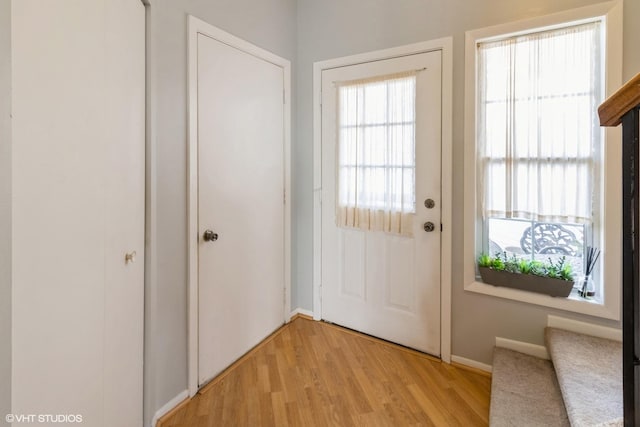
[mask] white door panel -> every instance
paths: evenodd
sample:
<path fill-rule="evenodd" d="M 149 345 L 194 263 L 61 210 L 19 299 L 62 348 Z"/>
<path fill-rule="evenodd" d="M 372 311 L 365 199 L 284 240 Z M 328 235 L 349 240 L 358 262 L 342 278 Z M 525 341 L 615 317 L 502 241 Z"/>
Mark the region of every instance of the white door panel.
<path fill-rule="evenodd" d="M 142 380 L 144 241 L 144 102 L 145 20 L 144 7 L 138 0 L 64 0 L 53 2 L 18 0 L 12 2 L 12 86 L 13 133 L 12 316 L 13 337 L 12 356 L 12 412 L 19 414 L 80 414 L 87 426 L 138 426 L 142 424 Z M 125 252 L 137 250 L 137 263 L 125 267 Z"/>
<path fill-rule="evenodd" d="M 322 318 L 326 320 L 436 355 L 440 355 L 440 265 L 441 145 L 441 51 L 437 51 L 327 70 L 322 74 Z M 336 227 L 336 143 L 337 92 L 335 82 L 392 74 L 410 70 L 419 70 L 416 76 L 416 211 L 413 223 L 413 237 L 403 237 L 384 233 Z M 434 222 L 436 229 L 430 233 L 424 232 L 423 225 L 426 221 Z M 423 202 L 428 198 L 435 200 L 435 208 L 427 209 Z"/>
<path fill-rule="evenodd" d="M 284 107 L 283 103 L 284 75 L 281 67 L 199 33 L 198 38 L 198 205 L 199 242 L 198 246 L 199 298 L 198 314 L 199 320 L 199 385 L 215 376 L 280 326 L 283 322 L 284 298 L 284 218 L 283 188 L 284 182 Z M 217 241 L 205 242 L 202 237 L 208 228 L 220 235 Z"/>
<path fill-rule="evenodd" d="M 105 293 L 104 417 L 106 426 L 138 426 L 142 425 L 143 359 L 144 273 L 145 115 L 145 9 L 141 2 L 134 0 L 108 0 L 105 4 L 105 19 L 112 30 L 107 32 L 106 45 L 105 91 L 107 98 L 105 115 L 107 143 L 105 160 L 109 163 L 105 184 L 107 220 L 106 224 Z M 126 253 L 135 256 L 131 261 L 125 261 Z"/>

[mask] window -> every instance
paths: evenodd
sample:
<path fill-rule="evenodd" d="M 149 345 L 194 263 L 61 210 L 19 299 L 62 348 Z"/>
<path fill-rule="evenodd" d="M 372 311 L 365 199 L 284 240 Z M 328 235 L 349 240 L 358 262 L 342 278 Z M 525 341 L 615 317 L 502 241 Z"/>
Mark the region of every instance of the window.
<path fill-rule="evenodd" d="M 583 274 L 583 254 L 586 247 L 595 243 L 592 230 L 600 228 L 597 215 L 599 203 L 593 181 L 601 165 L 602 132 L 598 126 L 597 107 L 603 101 L 601 59 L 601 21 L 552 29 L 477 44 L 478 87 L 477 94 L 478 195 L 484 227 L 483 246 L 487 252 L 505 251 L 516 256 L 544 260 L 563 256 L 572 264 L 575 275 Z"/>
<path fill-rule="evenodd" d="M 483 293 L 611 318 L 619 318 L 619 272 L 613 258 L 621 256 L 616 243 L 619 239 L 620 190 L 610 184 L 620 181 L 616 176 L 619 152 L 612 144 L 606 144 L 607 134 L 599 125 L 596 107 L 620 84 L 621 52 L 615 41 L 621 39 L 621 4 L 606 3 L 526 21 L 467 32 L 466 95 L 465 201 L 476 209 L 465 209 L 465 289 Z M 596 278 L 598 285 L 596 300 L 584 301 L 576 294 L 566 300 L 496 288 L 477 282 L 475 260 L 480 252 L 506 252 L 517 257 L 543 260 L 564 257 L 572 264 L 575 276 L 584 274 L 584 257 L 587 246 L 597 246 L 604 251 Z"/>
<path fill-rule="evenodd" d="M 339 226 L 354 227 L 367 230 L 382 231 L 404 235 L 412 235 L 412 219 L 415 212 L 415 112 L 416 80 L 415 71 L 403 73 L 354 81 L 338 82 L 338 186 L 337 221 Z"/>

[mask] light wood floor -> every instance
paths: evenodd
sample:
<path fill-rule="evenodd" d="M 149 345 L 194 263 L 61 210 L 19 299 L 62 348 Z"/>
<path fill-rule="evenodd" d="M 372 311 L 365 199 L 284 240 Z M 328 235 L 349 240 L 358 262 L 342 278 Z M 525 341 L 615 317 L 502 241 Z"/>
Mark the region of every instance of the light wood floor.
<path fill-rule="evenodd" d="M 361 335 L 339 327 L 320 322 L 298 318 L 282 328 L 209 384 L 194 398 L 163 418 L 158 427 L 249 426 L 484 426 L 488 425 L 490 386 L 490 376 L 446 364 L 423 354 Z"/>

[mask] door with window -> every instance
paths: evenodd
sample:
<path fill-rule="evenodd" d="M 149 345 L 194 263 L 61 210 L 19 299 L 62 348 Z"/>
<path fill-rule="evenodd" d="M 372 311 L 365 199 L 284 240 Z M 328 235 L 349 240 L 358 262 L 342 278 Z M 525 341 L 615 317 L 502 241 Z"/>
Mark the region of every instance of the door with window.
<path fill-rule="evenodd" d="M 424 53 L 325 70 L 322 75 L 322 319 L 435 355 L 440 355 L 441 111 L 441 51 Z"/>

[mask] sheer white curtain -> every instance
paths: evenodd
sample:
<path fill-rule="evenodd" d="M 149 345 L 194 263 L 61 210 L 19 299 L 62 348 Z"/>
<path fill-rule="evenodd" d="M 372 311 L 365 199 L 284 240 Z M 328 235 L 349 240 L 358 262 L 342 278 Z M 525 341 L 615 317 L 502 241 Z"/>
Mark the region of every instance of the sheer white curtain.
<path fill-rule="evenodd" d="M 373 231 L 381 231 L 410 237 L 413 232 L 413 217 L 415 213 L 415 119 L 416 71 L 402 73 L 354 81 L 336 82 L 338 92 L 337 129 L 338 151 L 336 221 L 338 226 Z"/>
<path fill-rule="evenodd" d="M 600 23 L 595 22 L 575 26 L 478 44 L 478 155 L 479 165 L 478 194 L 483 217 L 522 218 L 545 222 L 589 223 L 592 219 L 594 188 L 594 166 L 601 137 L 596 117 L 597 107 L 601 101 L 600 75 L 603 71 L 599 53 Z"/>

